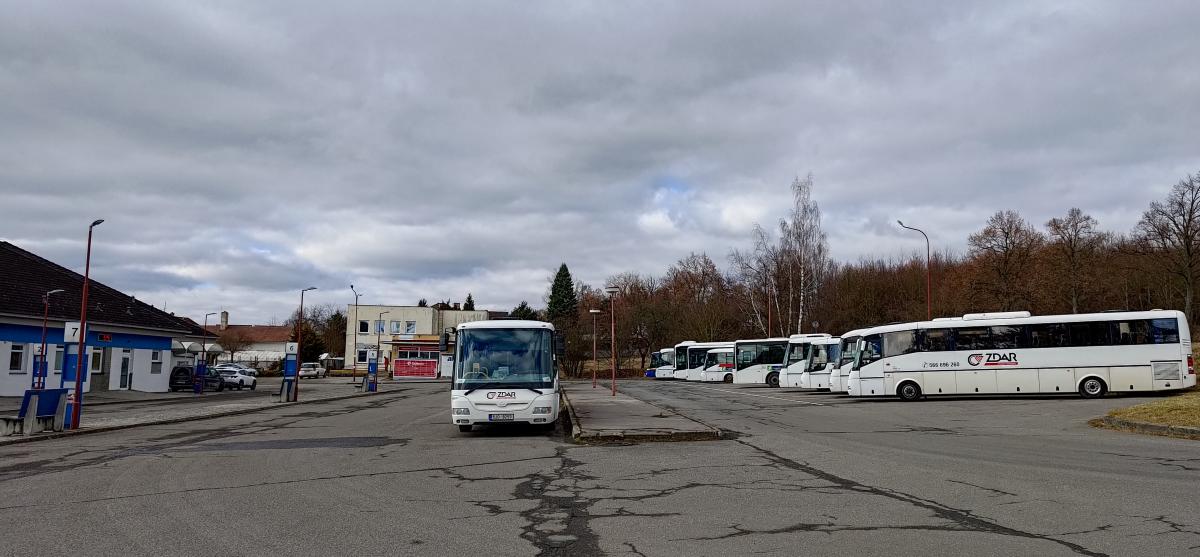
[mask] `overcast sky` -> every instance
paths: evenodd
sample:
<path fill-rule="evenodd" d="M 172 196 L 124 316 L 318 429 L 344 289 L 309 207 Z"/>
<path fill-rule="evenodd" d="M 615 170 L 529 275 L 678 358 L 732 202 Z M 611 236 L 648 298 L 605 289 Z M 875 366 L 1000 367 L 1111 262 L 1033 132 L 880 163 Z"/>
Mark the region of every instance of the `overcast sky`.
<path fill-rule="evenodd" d="M 98 217 L 93 276 L 159 307 L 194 317 L 226 308 L 238 324 L 285 319 L 304 286 L 319 286 L 308 301 L 347 304 L 353 282 L 369 303 L 413 304 L 420 298 L 461 300 L 471 291 L 482 308 L 509 309 L 524 298 L 541 307 L 549 278 L 561 261 L 592 285 L 622 270 L 656 274 L 691 251 L 707 252 L 723 267 L 730 249 L 747 245 L 754 222 L 772 226 L 787 210 L 790 180 L 812 171 L 834 258 L 898 256 L 924 248 L 922 240 L 894 226 L 897 217 L 927 230 L 937 249 L 964 250 L 966 237 L 998 209 L 1014 209 L 1038 225 L 1078 205 L 1111 230 L 1128 231 L 1148 204 L 1200 164 L 1200 2 L 732 2 L 169 2 L 4 2 L 0 26 L 0 238 L 82 271 L 87 224 Z"/>

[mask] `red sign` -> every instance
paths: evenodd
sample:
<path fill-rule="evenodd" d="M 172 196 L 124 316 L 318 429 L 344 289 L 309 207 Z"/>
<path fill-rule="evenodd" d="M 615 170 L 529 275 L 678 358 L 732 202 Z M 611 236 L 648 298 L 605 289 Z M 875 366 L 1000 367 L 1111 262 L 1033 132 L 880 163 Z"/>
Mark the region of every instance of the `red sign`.
<path fill-rule="evenodd" d="M 417 377 L 436 378 L 438 374 L 438 360 L 397 360 L 393 362 L 393 378 L 412 377 Z"/>
<path fill-rule="evenodd" d="M 98 333 L 97 338 L 98 336 L 98 342 L 111 342 L 112 338 L 111 334 L 103 333 Z"/>

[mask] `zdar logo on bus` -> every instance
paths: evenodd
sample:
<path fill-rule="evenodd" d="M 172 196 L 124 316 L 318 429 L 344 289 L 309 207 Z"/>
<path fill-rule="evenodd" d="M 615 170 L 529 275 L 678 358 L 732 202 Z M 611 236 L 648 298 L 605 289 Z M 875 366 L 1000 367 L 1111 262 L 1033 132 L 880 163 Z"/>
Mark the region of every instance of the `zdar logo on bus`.
<path fill-rule="evenodd" d="M 985 354 L 973 354 L 968 357 L 968 363 L 972 366 L 977 366 L 982 365 L 986 367 L 999 366 L 1014 366 L 1019 364 L 1016 353 L 987 353 Z"/>
<path fill-rule="evenodd" d="M 486 396 L 488 400 L 495 399 L 516 399 L 516 392 L 488 392 Z"/>

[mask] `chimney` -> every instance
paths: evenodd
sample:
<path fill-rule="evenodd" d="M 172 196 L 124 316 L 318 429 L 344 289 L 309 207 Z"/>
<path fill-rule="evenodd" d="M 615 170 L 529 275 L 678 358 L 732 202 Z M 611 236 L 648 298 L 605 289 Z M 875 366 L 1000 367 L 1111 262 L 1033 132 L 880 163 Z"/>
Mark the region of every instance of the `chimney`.
<path fill-rule="evenodd" d="M 219 330 L 224 331 L 228 328 L 229 320 L 229 315 L 228 311 L 223 310 L 220 314 L 220 323 Z"/>

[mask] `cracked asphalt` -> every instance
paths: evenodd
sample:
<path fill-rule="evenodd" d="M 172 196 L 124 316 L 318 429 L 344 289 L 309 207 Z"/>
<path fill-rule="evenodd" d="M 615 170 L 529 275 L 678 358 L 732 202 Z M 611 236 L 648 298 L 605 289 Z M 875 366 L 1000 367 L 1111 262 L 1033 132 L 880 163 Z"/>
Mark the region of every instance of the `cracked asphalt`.
<path fill-rule="evenodd" d="M 723 429 L 728 437 L 720 441 L 602 446 L 573 446 L 558 434 L 501 427 L 463 435 L 445 420 L 448 395 L 443 384 L 409 385 L 369 398 L 317 402 L 245 415 L 0 447 L 0 517 L 5 524 L 0 554 L 179 555 L 463 555 L 741 555 L 746 554 L 1107 555 L 1200 553 L 1200 518 L 1193 486 L 1200 477 L 1200 446 L 1196 442 L 1091 429 L 1085 420 L 1142 399 L 1113 397 L 1091 402 L 1075 398 L 949 399 L 915 403 L 855 400 L 832 395 L 751 387 L 629 380 L 624 391 Z"/>

